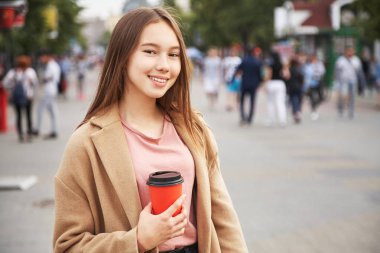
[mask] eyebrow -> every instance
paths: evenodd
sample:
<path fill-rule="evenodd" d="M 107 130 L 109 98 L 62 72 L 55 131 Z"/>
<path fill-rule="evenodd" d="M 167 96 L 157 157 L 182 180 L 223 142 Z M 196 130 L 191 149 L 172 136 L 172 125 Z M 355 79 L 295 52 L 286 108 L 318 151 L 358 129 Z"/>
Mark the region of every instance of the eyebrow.
<path fill-rule="evenodd" d="M 161 47 L 157 44 L 153 43 L 144 43 L 139 46 L 152 46 L 157 48 Z M 169 48 L 171 49 L 169 50 L 180 50 L 180 46 L 173 46 Z"/>

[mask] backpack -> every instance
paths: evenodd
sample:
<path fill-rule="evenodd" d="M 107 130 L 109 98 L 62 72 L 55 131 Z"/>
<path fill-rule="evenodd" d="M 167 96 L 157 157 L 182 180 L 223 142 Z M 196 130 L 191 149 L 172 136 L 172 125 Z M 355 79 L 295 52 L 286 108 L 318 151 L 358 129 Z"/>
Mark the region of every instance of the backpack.
<path fill-rule="evenodd" d="M 24 106 L 27 104 L 28 100 L 25 89 L 24 90 L 23 84 L 23 80 L 15 80 L 15 85 L 12 90 L 11 96 L 11 100 L 14 105 L 20 106 Z"/>

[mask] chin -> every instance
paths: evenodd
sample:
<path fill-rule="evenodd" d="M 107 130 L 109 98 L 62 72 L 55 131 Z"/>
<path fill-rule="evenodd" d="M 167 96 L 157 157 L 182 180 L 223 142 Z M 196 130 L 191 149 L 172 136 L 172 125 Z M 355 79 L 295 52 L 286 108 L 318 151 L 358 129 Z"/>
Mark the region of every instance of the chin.
<path fill-rule="evenodd" d="M 166 87 L 162 89 L 160 89 L 152 90 L 149 94 L 150 97 L 153 97 L 157 99 L 162 97 L 167 93 L 171 86 L 167 86 L 169 87 Z"/>
<path fill-rule="evenodd" d="M 165 92 L 155 92 L 148 95 L 150 97 L 156 99 L 158 99 L 162 97 L 166 94 L 166 90 Z"/>

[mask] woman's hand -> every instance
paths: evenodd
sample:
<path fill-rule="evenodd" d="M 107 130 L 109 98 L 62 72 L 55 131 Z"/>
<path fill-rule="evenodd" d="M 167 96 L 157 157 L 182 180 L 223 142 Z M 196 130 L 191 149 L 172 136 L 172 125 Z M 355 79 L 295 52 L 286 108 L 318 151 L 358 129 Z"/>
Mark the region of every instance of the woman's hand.
<path fill-rule="evenodd" d="M 137 227 L 137 239 L 139 246 L 143 248 L 142 250 L 148 250 L 158 246 L 160 244 L 172 238 L 180 236 L 184 234 L 186 224 L 188 223 L 187 213 L 183 204 L 184 203 L 185 195 L 183 195 L 165 211 L 158 215 L 154 215 L 150 212 L 152 208 L 150 203 L 144 208 L 140 214 L 139 221 Z M 172 216 L 176 211 L 176 210 L 182 206 L 182 210 L 177 216 L 173 217 Z"/>

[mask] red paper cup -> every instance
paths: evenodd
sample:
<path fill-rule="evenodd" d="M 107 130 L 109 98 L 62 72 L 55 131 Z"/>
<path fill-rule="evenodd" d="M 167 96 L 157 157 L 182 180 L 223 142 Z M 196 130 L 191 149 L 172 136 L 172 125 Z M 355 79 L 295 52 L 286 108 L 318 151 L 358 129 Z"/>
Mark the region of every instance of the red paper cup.
<path fill-rule="evenodd" d="M 150 174 L 147 183 L 149 187 L 150 197 L 152 205 L 152 210 L 153 214 L 159 214 L 163 212 L 169 208 L 182 194 L 182 184 L 184 181 L 180 173 L 175 171 L 161 171 Z M 177 215 L 182 211 L 180 206 L 173 215 L 173 217 Z"/>

